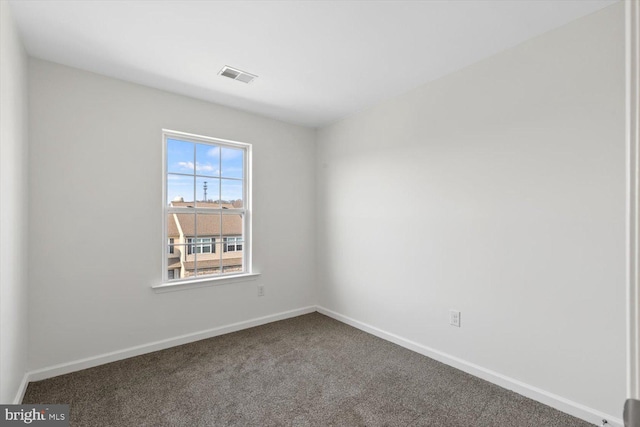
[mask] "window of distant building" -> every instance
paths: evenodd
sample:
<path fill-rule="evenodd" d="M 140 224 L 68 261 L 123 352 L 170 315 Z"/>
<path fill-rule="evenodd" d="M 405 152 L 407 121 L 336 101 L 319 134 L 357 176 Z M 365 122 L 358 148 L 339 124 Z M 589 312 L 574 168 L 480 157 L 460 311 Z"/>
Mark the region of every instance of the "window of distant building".
<path fill-rule="evenodd" d="M 249 164 L 251 145 L 247 144 L 164 130 L 164 228 L 165 249 L 163 259 L 163 281 L 170 282 L 209 277 L 213 278 L 251 273 L 249 245 L 250 218 Z"/>
<path fill-rule="evenodd" d="M 242 251 L 242 239 L 241 235 L 236 237 L 225 237 L 224 240 L 224 249 L 223 247 L 224 252 L 227 252 Z"/>
<path fill-rule="evenodd" d="M 194 253 L 215 253 L 215 237 L 210 237 L 206 238 L 188 238 L 187 241 L 188 254 L 190 255 Z"/>

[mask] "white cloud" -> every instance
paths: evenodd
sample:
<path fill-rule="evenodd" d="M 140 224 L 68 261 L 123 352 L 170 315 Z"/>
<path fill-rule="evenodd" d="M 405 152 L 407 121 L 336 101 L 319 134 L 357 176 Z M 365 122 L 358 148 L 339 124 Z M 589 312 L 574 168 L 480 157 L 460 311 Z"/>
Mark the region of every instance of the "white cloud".
<path fill-rule="evenodd" d="M 243 151 L 238 149 L 224 148 L 222 150 L 222 156 L 223 160 L 229 160 L 236 159 L 242 157 Z"/>
<path fill-rule="evenodd" d="M 219 148 L 217 147 L 213 147 L 215 148 L 211 148 L 206 152 L 207 156 L 215 158 L 218 158 L 219 154 Z"/>
<path fill-rule="evenodd" d="M 196 163 L 196 170 L 199 171 L 211 172 L 214 171 L 214 167 L 208 164 L 205 164 L 203 165 L 199 163 Z"/>
<path fill-rule="evenodd" d="M 208 164 L 202 164 L 198 162 L 196 162 L 195 166 L 195 170 L 198 172 L 211 172 L 218 171 L 212 165 Z M 188 162 L 178 162 L 178 166 L 183 169 L 185 169 L 189 171 L 193 171 L 194 169 L 194 163 L 190 161 L 186 161 Z"/>
<path fill-rule="evenodd" d="M 178 162 L 178 166 L 184 169 L 190 170 L 193 171 L 194 167 L 194 163 L 190 161 L 186 162 Z"/>

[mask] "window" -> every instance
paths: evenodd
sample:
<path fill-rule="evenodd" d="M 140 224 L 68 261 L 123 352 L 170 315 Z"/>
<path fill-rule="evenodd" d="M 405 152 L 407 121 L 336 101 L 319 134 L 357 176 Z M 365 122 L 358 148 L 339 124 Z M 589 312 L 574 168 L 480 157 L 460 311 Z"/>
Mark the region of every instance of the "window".
<path fill-rule="evenodd" d="M 242 251 L 242 238 L 240 237 L 225 237 L 224 240 L 224 252 L 227 252 Z"/>
<path fill-rule="evenodd" d="M 164 153 L 164 206 L 163 211 L 165 252 L 163 258 L 163 281 L 177 281 L 205 277 L 218 277 L 250 273 L 250 252 L 248 248 L 250 225 L 249 163 L 251 145 L 170 131 L 163 131 Z"/>
<path fill-rule="evenodd" d="M 187 239 L 188 247 L 188 254 L 199 253 L 215 253 L 215 238 L 198 238 L 196 239 L 190 238 Z"/>

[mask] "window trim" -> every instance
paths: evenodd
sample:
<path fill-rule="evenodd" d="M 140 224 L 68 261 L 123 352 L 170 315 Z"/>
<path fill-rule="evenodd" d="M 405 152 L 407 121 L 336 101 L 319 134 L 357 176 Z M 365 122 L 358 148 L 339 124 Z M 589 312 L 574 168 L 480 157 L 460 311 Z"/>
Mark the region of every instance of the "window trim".
<path fill-rule="evenodd" d="M 166 129 L 162 129 L 162 210 L 162 226 L 161 235 L 163 239 L 162 252 L 162 274 L 160 284 L 151 287 L 157 289 L 178 286 L 183 290 L 189 287 L 184 285 L 194 284 L 201 288 L 204 283 L 220 284 L 228 282 L 238 282 L 245 278 L 252 281 L 259 273 L 254 272 L 252 262 L 251 238 L 252 212 L 252 144 L 248 143 L 204 136 Z M 237 209 L 221 209 L 220 214 L 240 214 L 244 216 L 243 225 L 243 249 L 242 254 L 244 271 L 240 273 L 235 272 L 193 277 L 181 279 L 168 280 L 167 215 L 182 211 L 195 214 L 202 213 L 211 213 L 211 209 L 194 207 L 167 207 L 167 178 L 168 168 L 167 139 L 174 139 L 183 140 L 188 142 L 213 144 L 243 150 L 243 181 L 244 185 L 242 198 L 244 207 Z M 185 243 L 185 249 L 189 245 Z"/>

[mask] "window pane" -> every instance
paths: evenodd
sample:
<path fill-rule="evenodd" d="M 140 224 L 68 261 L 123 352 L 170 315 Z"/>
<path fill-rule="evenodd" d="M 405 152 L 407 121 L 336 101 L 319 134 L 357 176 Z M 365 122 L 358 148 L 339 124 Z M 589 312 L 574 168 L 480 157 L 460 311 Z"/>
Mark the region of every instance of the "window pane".
<path fill-rule="evenodd" d="M 220 147 L 206 144 L 196 144 L 196 174 L 211 177 L 220 177 Z"/>
<path fill-rule="evenodd" d="M 196 263 L 197 269 L 197 276 L 209 275 L 216 274 L 220 274 L 220 262 L 218 258 L 210 258 L 204 259 L 200 255 Z"/>
<path fill-rule="evenodd" d="M 169 234 L 169 237 L 174 237 L 175 246 L 177 250 L 179 244 L 191 244 L 194 236 L 195 224 L 195 214 L 169 214 L 167 221 L 167 230 Z M 187 259 L 184 256 L 192 254 L 192 245 L 190 245 L 182 248 L 183 261 Z"/>
<path fill-rule="evenodd" d="M 196 231 L 197 235 L 196 244 L 197 251 L 196 262 L 197 275 L 200 276 L 206 274 L 219 274 L 220 266 L 220 255 L 219 250 L 216 244 L 220 241 L 220 212 L 214 213 L 200 213 L 196 214 Z"/>
<path fill-rule="evenodd" d="M 187 241 L 188 245 L 187 248 L 188 254 L 202 254 L 213 253 L 215 250 L 215 246 L 216 238 L 188 238 Z"/>
<path fill-rule="evenodd" d="M 242 181 L 238 180 L 222 179 L 221 182 L 221 195 L 222 203 L 230 205 L 229 207 L 235 208 L 239 208 L 243 207 L 243 203 L 242 199 L 243 195 L 243 190 Z"/>
<path fill-rule="evenodd" d="M 214 245 L 215 251 L 215 256 L 216 262 L 218 267 L 220 267 L 222 258 L 223 256 L 223 241 L 220 239 L 216 239 L 216 241 Z"/>
<path fill-rule="evenodd" d="M 168 244 L 172 244 L 179 243 L 180 234 L 173 214 L 169 214 L 166 216 L 166 220 L 167 234 Z"/>
<path fill-rule="evenodd" d="M 221 176 L 229 178 L 243 178 L 243 157 L 244 150 L 222 147 L 221 150 L 222 161 L 222 165 Z"/>
<path fill-rule="evenodd" d="M 196 239 L 197 246 L 197 253 L 212 253 L 212 240 L 216 240 L 209 237 L 210 238 L 200 238 Z"/>
<path fill-rule="evenodd" d="M 167 171 L 171 173 L 179 173 L 194 174 L 194 144 L 190 142 L 181 141 L 173 139 L 167 139 Z"/>
<path fill-rule="evenodd" d="M 182 244 L 178 245 L 169 245 L 168 250 L 167 256 L 169 260 L 174 259 L 174 258 L 178 260 L 182 258 L 182 254 L 186 252 L 185 251 L 186 245 L 180 245 Z"/>
<path fill-rule="evenodd" d="M 222 233 L 223 237 L 232 238 L 239 237 L 237 238 L 242 239 L 243 231 L 243 224 L 242 215 L 238 214 L 223 214 L 222 217 Z"/>
<path fill-rule="evenodd" d="M 214 178 L 196 177 L 196 195 L 197 205 L 201 207 L 212 207 L 219 208 L 220 179 Z"/>
<path fill-rule="evenodd" d="M 168 174 L 167 177 L 167 205 L 182 206 L 190 204 L 193 205 L 194 201 L 194 178 L 191 176 L 187 176 Z"/>
<path fill-rule="evenodd" d="M 171 245 L 172 250 L 173 248 L 173 253 L 167 253 L 167 269 L 169 278 L 171 278 L 171 272 L 173 272 L 173 279 L 179 279 L 183 277 L 182 271 L 182 264 L 181 262 L 184 258 L 183 253 L 184 255 L 186 249 L 185 245 Z"/>
<path fill-rule="evenodd" d="M 220 238 L 220 215 L 219 210 L 218 212 L 208 213 L 198 213 L 196 216 L 197 226 L 196 230 L 197 234 L 201 241 L 203 241 L 202 239 Z"/>
<path fill-rule="evenodd" d="M 236 272 L 240 273 L 244 271 L 242 257 L 235 257 L 237 258 L 223 259 L 223 266 L 222 273 L 226 274 Z"/>
<path fill-rule="evenodd" d="M 240 237 L 225 237 L 224 240 L 224 252 L 230 252 L 241 251 L 242 249 L 242 238 Z"/>
<path fill-rule="evenodd" d="M 238 272 L 244 271 L 243 264 L 242 240 L 243 232 L 243 215 L 231 214 L 222 214 L 222 236 L 227 239 L 225 240 L 226 251 L 222 253 L 223 273 Z"/>

